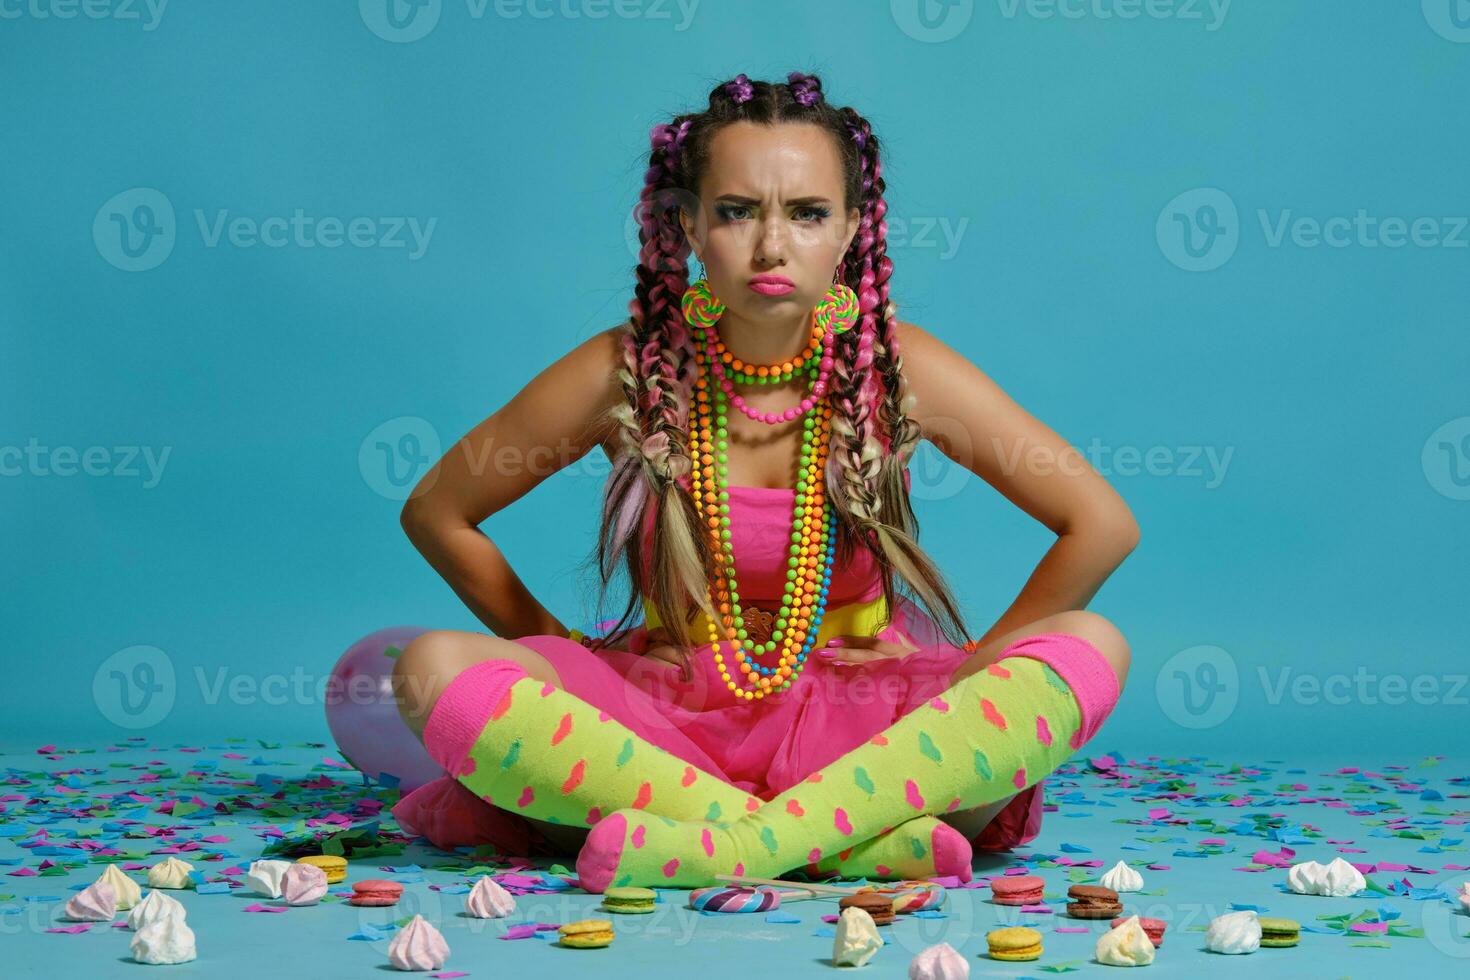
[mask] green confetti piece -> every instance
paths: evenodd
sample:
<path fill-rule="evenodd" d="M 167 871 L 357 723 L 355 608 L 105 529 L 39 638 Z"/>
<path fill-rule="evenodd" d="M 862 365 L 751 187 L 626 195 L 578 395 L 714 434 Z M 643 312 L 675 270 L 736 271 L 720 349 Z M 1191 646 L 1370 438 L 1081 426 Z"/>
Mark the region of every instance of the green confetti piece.
<path fill-rule="evenodd" d="M 1044 965 L 1037 967 L 1038 970 L 1054 973 L 1061 973 L 1074 971 L 1080 969 L 1081 960 L 1075 960 L 1060 963 Z"/>
<path fill-rule="evenodd" d="M 1387 928 L 1388 935 L 1407 938 L 1425 938 L 1425 930 L 1421 927 L 1398 926 L 1391 924 Z"/>
<path fill-rule="evenodd" d="M 1377 939 L 1361 939 L 1350 942 L 1349 946 L 1364 948 L 1378 948 L 1385 949 L 1392 948 L 1391 944 L 1385 940 Z"/>

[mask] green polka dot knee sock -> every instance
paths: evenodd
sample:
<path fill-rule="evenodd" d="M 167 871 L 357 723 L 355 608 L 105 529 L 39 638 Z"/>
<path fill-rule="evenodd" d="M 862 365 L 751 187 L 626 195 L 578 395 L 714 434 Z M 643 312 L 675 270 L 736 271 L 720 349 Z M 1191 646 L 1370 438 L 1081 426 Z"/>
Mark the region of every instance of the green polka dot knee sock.
<path fill-rule="evenodd" d="M 448 773 L 486 802 L 533 819 L 590 828 L 616 809 L 680 820 L 729 822 L 758 809 L 763 801 L 642 738 L 611 715 L 549 683 L 531 678 L 520 665 L 506 659 L 477 663 L 456 677 L 435 703 L 424 732 L 425 746 Z M 890 828 L 884 824 L 856 843 L 840 861 L 822 865 L 847 877 L 914 878 L 953 874 L 969 881 L 971 849 L 963 834 L 932 817 L 914 813 Z"/>
<path fill-rule="evenodd" d="M 982 806 L 1041 781 L 1090 737 L 1117 699 L 1117 679 L 1100 652 L 1080 638 L 1064 634 L 1041 634 L 1008 647 L 1001 660 L 963 680 L 899 719 L 893 726 L 748 814 L 727 822 L 691 820 L 624 809 L 606 816 L 590 833 L 576 864 L 584 888 L 595 892 L 622 885 L 698 887 L 715 883 L 718 873 L 772 877 L 827 856 L 905 819 Z M 1053 664 L 1072 678 L 1070 687 Z"/>

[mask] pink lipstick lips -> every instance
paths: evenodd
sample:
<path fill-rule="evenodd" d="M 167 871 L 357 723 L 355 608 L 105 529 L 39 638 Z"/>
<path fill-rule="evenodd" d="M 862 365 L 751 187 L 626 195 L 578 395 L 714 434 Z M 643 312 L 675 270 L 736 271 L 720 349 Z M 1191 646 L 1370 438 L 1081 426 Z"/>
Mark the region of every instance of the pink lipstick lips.
<path fill-rule="evenodd" d="M 795 285 L 792 281 L 783 277 L 774 275 L 759 275 L 749 280 L 748 285 L 754 291 L 767 296 L 781 296 L 794 291 Z"/>

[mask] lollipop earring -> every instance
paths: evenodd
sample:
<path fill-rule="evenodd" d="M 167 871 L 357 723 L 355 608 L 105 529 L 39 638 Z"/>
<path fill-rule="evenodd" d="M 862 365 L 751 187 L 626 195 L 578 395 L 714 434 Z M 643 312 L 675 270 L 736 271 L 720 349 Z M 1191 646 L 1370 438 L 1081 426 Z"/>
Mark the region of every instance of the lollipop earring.
<path fill-rule="evenodd" d="M 857 319 L 859 311 L 858 299 L 851 288 L 842 283 L 834 283 L 815 310 L 815 318 L 818 325 L 835 335 L 840 334 L 851 328 Z"/>

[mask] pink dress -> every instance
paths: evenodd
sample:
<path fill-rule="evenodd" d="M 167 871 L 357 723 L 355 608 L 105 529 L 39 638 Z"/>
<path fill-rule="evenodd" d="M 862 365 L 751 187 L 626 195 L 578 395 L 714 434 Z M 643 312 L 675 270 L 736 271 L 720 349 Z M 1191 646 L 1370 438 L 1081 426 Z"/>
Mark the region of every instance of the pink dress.
<path fill-rule="evenodd" d="M 829 666 L 812 651 L 789 690 L 752 701 L 737 697 L 724 683 L 707 642 L 692 651 L 693 680 L 683 682 L 679 665 L 642 656 L 648 630 L 640 623 L 627 638 L 628 650 L 593 650 L 558 635 L 522 636 L 516 641 L 538 652 L 553 666 L 568 692 L 610 714 L 646 740 L 766 801 L 891 726 L 897 719 L 947 688 L 950 675 L 971 653 L 946 642 L 932 620 L 916 605 L 900 596 L 891 625 L 877 636 L 919 647 L 915 653 L 845 668 Z M 731 486 L 730 491 L 732 540 L 741 597 L 769 609 L 777 607 L 783 591 L 794 489 Z M 1015 796 L 971 843 L 978 850 L 1008 849 L 1031 841 L 1040 831 L 1043 797 L 1040 782 Z M 476 835 L 510 852 L 535 839 L 523 818 L 447 786 L 422 795 L 439 795 L 440 805 L 477 806 L 495 813 L 478 815 Z M 883 593 L 873 553 L 860 547 L 848 565 L 833 564 L 827 607 L 871 600 Z M 400 821 L 418 828 L 433 821 L 412 812 L 430 805 L 405 796 Z M 773 665 L 778 652 L 759 659 Z M 459 838 L 457 844 L 481 842 Z"/>

